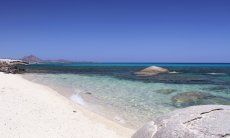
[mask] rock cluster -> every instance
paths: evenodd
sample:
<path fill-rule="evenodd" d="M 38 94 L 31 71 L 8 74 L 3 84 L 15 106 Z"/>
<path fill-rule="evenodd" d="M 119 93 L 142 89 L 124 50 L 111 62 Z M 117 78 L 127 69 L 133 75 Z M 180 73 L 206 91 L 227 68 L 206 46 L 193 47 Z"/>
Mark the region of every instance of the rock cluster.
<path fill-rule="evenodd" d="M 224 105 L 203 105 L 201 106 L 195 106 L 177 110 L 166 115 L 158 118 L 152 121 L 147 124 L 133 135 L 132 138 L 217 138 L 230 137 L 230 106 Z"/>
<path fill-rule="evenodd" d="M 25 71 L 23 68 L 23 65 L 26 65 L 27 63 L 20 60 L 3 59 L 2 59 L 0 59 L 0 72 L 10 73 L 14 74 L 17 73 L 21 73 Z"/>

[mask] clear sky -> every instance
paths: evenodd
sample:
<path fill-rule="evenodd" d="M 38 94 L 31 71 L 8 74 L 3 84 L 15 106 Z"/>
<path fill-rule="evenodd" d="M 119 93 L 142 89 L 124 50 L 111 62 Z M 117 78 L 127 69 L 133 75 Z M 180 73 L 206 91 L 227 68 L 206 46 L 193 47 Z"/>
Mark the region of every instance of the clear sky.
<path fill-rule="evenodd" d="M 72 60 L 83 61 L 118 62 L 230 62 L 230 0 L 102 0 L 26 0 L 0 0 L 0 57 L 8 57 L 19 58 L 26 55 L 33 54 L 45 59 L 63 58 Z"/>

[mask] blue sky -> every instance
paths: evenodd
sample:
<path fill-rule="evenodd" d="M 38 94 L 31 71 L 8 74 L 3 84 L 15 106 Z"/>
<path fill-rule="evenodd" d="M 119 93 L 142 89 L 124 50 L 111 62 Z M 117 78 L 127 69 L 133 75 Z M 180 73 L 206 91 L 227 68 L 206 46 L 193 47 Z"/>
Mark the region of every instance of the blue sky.
<path fill-rule="evenodd" d="M 0 57 L 8 57 L 19 58 L 26 55 L 33 54 L 45 59 L 50 59 L 63 58 L 72 60 L 83 61 L 116 62 L 230 62 L 230 0 L 130 0 L 55 0 L 56 1 L 48 0 L 14 0 L 0 1 Z"/>

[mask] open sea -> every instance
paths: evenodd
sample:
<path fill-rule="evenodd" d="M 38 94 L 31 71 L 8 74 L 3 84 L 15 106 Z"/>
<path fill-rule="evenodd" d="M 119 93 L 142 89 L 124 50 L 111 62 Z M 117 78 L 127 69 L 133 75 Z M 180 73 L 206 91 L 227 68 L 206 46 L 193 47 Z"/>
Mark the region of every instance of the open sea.
<path fill-rule="evenodd" d="M 215 104 L 219 104 L 230 105 L 230 64 L 180 64 L 146 63 L 82 63 L 60 64 L 51 63 L 49 64 L 37 64 L 26 66 L 27 73 L 22 76 L 28 79 L 35 82 L 47 85 L 56 90 L 66 97 L 90 110 L 106 117 L 127 127 L 133 128 L 137 128 L 154 118 L 179 108 L 183 108 L 194 105 Z M 171 73 L 158 75 L 149 77 L 144 77 L 138 76 L 134 73 L 152 65 L 169 69 Z"/>

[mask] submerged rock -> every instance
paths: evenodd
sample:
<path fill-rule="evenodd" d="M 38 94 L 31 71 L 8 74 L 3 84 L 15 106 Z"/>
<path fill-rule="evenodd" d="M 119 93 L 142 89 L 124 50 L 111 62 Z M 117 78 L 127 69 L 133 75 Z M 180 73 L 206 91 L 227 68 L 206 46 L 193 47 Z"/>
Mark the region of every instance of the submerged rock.
<path fill-rule="evenodd" d="M 218 96 L 215 96 L 209 99 L 204 100 L 202 104 L 217 104 L 226 105 L 230 105 L 230 98 Z"/>
<path fill-rule="evenodd" d="M 188 92 L 184 93 L 181 93 L 174 96 L 173 96 L 171 100 L 172 100 L 174 106 L 179 107 L 183 107 L 199 104 L 201 103 L 203 99 L 206 99 L 214 97 L 214 96 L 211 95 L 211 94 L 199 92 Z"/>
<path fill-rule="evenodd" d="M 177 110 L 166 115 L 158 118 L 148 123 L 134 134 L 131 138 L 214 138 L 229 137 L 230 135 L 230 106 L 218 105 L 204 105 L 202 106 L 195 106 Z"/>
<path fill-rule="evenodd" d="M 222 92 L 226 92 L 230 91 L 230 87 L 229 86 L 225 86 L 219 85 L 221 86 L 216 86 L 202 89 L 204 90 L 211 91 Z"/>
<path fill-rule="evenodd" d="M 92 95 L 92 93 L 90 92 L 85 92 L 85 94 Z"/>
<path fill-rule="evenodd" d="M 138 72 L 136 72 L 137 75 L 144 76 L 151 76 L 156 75 L 162 73 L 169 73 L 169 70 L 161 67 L 154 66 L 150 66 L 150 67 L 144 69 Z"/>
<path fill-rule="evenodd" d="M 170 94 L 177 91 L 176 89 L 160 89 L 155 92 L 165 94 L 167 94 L 165 95 Z"/>

